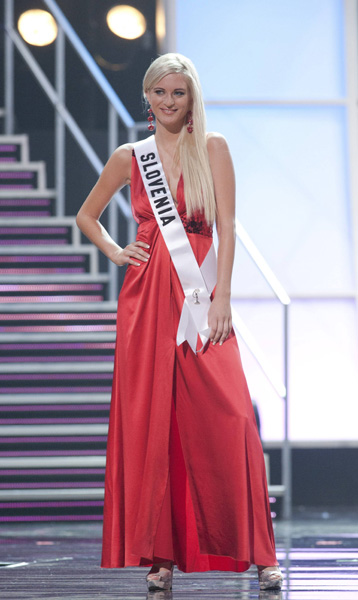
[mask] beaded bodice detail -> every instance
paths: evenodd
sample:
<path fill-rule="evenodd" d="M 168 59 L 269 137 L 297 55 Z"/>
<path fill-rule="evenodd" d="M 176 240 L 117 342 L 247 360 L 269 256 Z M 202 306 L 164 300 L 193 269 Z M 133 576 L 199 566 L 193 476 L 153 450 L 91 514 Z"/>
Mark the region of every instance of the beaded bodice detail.
<path fill-rule="evenodd" d="M 213 233 L 213 227 L 207 224 L 207 221 L 202 213 L 197 213 L 188 218 L 186 213 L 180 215 L 181 220 L 187 233 L 203 235 L 208 237 L 212 237 Z"/>

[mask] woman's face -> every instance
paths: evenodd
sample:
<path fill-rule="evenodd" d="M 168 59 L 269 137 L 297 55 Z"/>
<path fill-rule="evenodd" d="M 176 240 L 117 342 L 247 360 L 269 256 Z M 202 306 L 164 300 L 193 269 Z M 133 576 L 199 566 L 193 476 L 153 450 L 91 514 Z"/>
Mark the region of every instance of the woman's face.
<path fill-rule="evenodd" d="M 174 73 L 167 75 L 160 80 L 146 95 L 158 123 L 167 129 L 172 132 L 179 132 L 186 121 L 188 112 L 191 108 L 192 100 L 185 75 Z"/>

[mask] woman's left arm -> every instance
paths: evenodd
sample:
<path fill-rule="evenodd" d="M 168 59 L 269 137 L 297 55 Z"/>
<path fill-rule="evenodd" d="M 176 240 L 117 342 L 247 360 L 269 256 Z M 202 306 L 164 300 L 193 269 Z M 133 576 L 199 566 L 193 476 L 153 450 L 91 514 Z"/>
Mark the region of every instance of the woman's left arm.
<path fill-rule="evenodd" d="M 232 321 L 230 301 L 231 293 L 231 282 L 235 245 L 235 178 L 232 160 L 226 140 L 222 135 L 214 133 L 208 136 L 207 145 L 211 170 L 213 178 L 217 209 L 216 224 L 219 241 L 217 263 L 217 282 L 214 299 L 210 307 L 208 315 L 208 324 L 211 329 L 209 337 L 213 344 L 219 343 L 220 345 L 225 341 L 232 329 Z"/>

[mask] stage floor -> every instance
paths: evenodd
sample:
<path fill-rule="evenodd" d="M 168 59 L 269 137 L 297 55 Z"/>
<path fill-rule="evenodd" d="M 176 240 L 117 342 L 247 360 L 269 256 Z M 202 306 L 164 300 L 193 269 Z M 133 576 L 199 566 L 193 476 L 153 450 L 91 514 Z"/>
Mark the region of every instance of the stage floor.
<path fill-rule="evenodd" d="M 145 580 L 146 568 L 134 568 L 103 570 L 99 567 L 101 548 L 101 523 L 49 523 L 1 525 L 0 552 L 0 596 L 2 600 L 43 599 L 90 600 L 100 598 L 104 600 L 136 599 L 167 600 L 219 600 L 230 599 L 305 600 L 358 600 L 358 514 L 351 511 L 336 513 L 304 511 L 288 523 L 276 521 L 275 526 L 278 554 L 285 580 L 282 592 L 259 592 L 255 567 L 242 574 L 217 572 L 186 574 L 175 570 L 173 592 L 147 594 Z"/>

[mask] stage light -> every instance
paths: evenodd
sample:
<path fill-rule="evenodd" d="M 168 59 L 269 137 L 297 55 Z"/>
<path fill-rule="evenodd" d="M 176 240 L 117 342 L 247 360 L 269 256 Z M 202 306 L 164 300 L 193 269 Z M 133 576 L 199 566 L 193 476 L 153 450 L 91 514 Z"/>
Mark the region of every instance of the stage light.
<path fill-rule="evenodd" d="M 156 14 L 156 32 L 157 38 L 161 46 L 164 42 L 166 37 L 166 20 L 164 8 L 162 2 L 158 2 L 160 3 L 157 3 Z"/>
<path fill-rule="evenodd" d="M 147 25 L 146 24 L 146 20 L 144 16 L 140 11 L 133 7 L 128 5 L 119 5 L 110 9 L 107 14 L 107 25 L 112 32 L 119 37 L 132 40 L 141 36 L 145 33 Z"/>
<path fill-rule="evenodd" d="M 56 22 L 50 13 L 46 11 L 38 9 L 32 9 L 21 14 L 18 20 L 18 29 L 23 39 L 29 44 L 37 46 L 45 46 L 51 44 L 56 39 L 58 30 Z"/>

